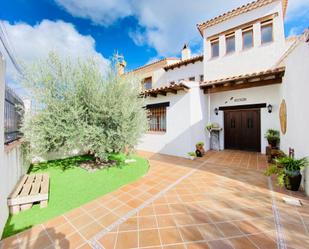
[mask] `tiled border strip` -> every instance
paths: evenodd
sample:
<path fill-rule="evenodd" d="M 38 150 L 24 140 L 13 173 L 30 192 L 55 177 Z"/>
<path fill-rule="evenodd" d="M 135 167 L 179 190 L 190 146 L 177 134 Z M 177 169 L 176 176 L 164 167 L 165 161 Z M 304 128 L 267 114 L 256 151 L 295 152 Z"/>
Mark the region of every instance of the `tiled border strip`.
<path fill-rule="evenodd" d="M 110 232 L 116 227 L 123 223 L 143 209 L 154 201 L 159 198 L 182 181 L 194 173 L 208 162 L 208 159 L 207 159 L 195 168 L 190 171 L 186 174 L 181 177 L 173 183 L 161 191 L 157 194 L 153 196 L 149 199 L 144 202 L 143 204 L 136 208 L 132 210 L 112 224 L 104 229 L 93 237 L 88 243 L 95 249 L 104 249 L 98 242 L 98 240 Z"/>
<path fill-rule="evenodd" d="M 272 181 L 270 177 L 268 177 L 268 185 L 271 192 L 272 203 L 272 207 L 274 218 L 276 230 L 277 239 L 277 243 L 278 249 L 287 249 L 285 240 L 284 235 L 282 230 L 282 226 L 280 220 L 280 215 L 279 211 L 277 207 L 276 201 L 276 197 L 273 190 Z"/>

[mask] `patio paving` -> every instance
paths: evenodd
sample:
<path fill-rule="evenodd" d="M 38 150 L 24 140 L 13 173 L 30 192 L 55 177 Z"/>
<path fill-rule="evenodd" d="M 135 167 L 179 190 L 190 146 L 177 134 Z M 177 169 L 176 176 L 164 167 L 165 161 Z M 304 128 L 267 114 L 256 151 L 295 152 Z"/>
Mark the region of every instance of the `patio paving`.
<path fill-rule="evenodd" d="M 240 249 L 305 248 L 309 248 L 309 198 L 304 196 L 300 193 L 293 193 L 280 189 L 268 178 L 263 175 L 263 171 L 267 165 L 265 156 L 255 153 L 231 151 L 208 152 L 205 157 L 194 161 L 170 156 L 141 152 L 141 155 L 149 159 L 150 167 L 148 174 L 139 180 L 54 219 L 1 241 L 0 248 L 103 248 L 107 249 L 148 248 L 174 249 L 179 248 L 191 249 L 198 248 L 223 249 L 228 248 Z M 294 195 L 302 200 L 303 206 L 299 208 L 285 205 L 280 198 L 288 195 Z"/>

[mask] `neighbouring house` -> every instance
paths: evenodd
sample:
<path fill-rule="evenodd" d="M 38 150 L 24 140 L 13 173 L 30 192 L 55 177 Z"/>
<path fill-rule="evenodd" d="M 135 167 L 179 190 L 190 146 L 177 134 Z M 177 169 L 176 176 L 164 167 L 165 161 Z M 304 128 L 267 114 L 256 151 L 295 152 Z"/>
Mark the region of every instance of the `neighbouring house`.
<path fill-rule="evenodd" d="M 290 147 L 295 149 L 295 156 L 300 157 L 309 156 L 309 137 L 307 129 L 309 122 L 308 98 L 309 86 L 308 82 L 309 74 L 309 53 L 308 30 L 302 36 L 286 38 L 284 32 L 284 21 L 288 0 L 257 0 L 197 25 L 198 30 L 203 38 L 203 55 L 192 57 L 188 45 L 184 46 L 181 59 L 164 59 L 144 66 L 128 73 L 139 75 L 142 79 L 143 95 L 146 99 L 148 109 L 150 113 L 149 132 L 144 134 L 137 149 L 184 157 L 190 151 L 194 151 L 196 142 L 204 141 L 206 149 L 233 149 L 253 151 L 265 153 L 267 142 L 264 136 L 267 129 L 277 129 L 281 131 L 281 148 L 287 153 Z M 204 130 L 208 123 L 217 123 L 220 128 L 210 134 Z"/>

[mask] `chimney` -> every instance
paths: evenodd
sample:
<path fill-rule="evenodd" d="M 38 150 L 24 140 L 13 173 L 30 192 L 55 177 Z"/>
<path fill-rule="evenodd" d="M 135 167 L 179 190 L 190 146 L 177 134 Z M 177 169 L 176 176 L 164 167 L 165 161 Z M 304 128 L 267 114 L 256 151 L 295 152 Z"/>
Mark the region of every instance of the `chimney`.
<path fill-rule="evenodd" d="M 126 66 L 126 62 L 123 58 L 122 60 L 117 62 L 117 67 L 118 75 L 123 75 L 124 73 L 124 71 Z"/>
<path fill-rule="evenodd" d="M 191 57 L 191 51 L 189 47 L 188 48 L 188 44 L 184 44 L 184 46 L 181 53 L 182 54 L 182 58 L 180 59 L 185 60 L 192 58 Z"/>

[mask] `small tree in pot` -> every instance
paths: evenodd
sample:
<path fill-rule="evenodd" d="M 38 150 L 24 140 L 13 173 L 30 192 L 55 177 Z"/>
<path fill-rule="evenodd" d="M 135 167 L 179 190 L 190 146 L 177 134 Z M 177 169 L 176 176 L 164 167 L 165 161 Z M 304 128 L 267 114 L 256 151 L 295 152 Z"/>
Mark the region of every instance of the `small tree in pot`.
<path fill-rule="evenodd" d="M 294 191 L 298 191 L 301 182 L 302 176 L 300 172 L 304 167 L 308 166 L 308 159 L 306 158 L 299 159 L 295 159 L 291 157 L 283 157 L 275 160 L 276 164 L 277 165 L 272 165 L 268 167 L 265 173 L 265 174 L 269 176 L 273 174 L 276 174 L 278 178 L 278 182 L 279 186 L 283 186 L 283 184 L 286 188 L 286 189 Z"/>
<path fill-rule="evenodd" d="M 278 130 L 272 129 L 268 129 L 265 135 L 265 137 L 267 140 L 269 145 L 273 148 L 277 148 L 278 145 L 280 141 L 280 132 Z"/>

